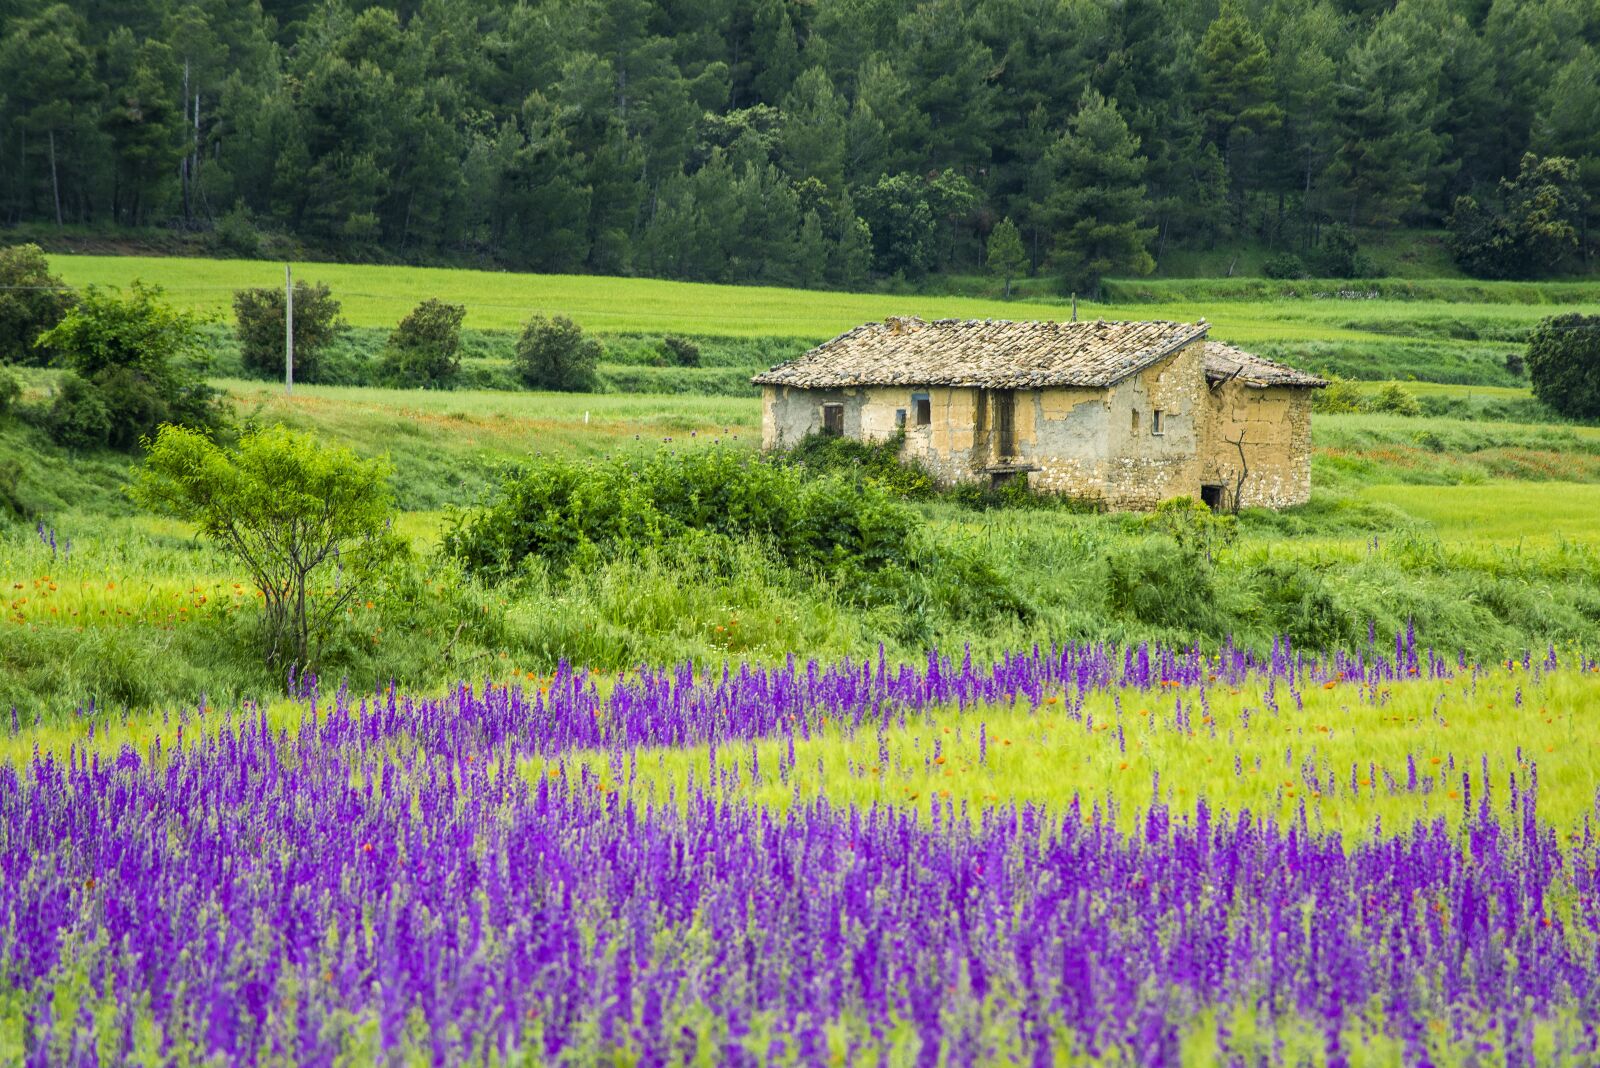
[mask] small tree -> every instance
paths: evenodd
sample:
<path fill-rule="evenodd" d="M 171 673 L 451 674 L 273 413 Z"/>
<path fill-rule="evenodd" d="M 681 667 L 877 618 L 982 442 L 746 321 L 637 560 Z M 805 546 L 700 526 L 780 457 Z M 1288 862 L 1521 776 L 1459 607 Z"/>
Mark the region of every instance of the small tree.
<path fill-rule="evenodd" d="M 1012 279 L 1023 271 L 1028 262 L 1018 229 L 1008 216 L 1002 220 L 991 233 L 989 239 L 987 265 L 990 272 L 1004 280 L 1004 298 L 1010 300 Z"/>
<path fill-rule="evenodd" d="M 1525 154 L 1515 180 L 1501 179 L 1495 199 L 1482 203 L 1472 196 L 1457 197 L 1448 221 L 1450 249 L 1459 266 L 1477 278 L 1528 278 L 1551 272 L 1578 248 L 1581 211 L 1578 165 L 1572 160 L 1559 157 L 1542 159 L 1532 154 Z"/>
<path fill-rule="evenodd" d="M 48 363 L 49 352 L 34 344 L 37 338 L 62 320 L 77 298 L 60 278 L 50 273 L 45 253 L 36 245 L 26 244 L 0 249 L 0 362 Z"/>
<path fill-rule="evenodd" d="M 1600 317 L 1572 313 L 1548 318 L 1540 322 L 1530 334 L 1526 362 L 1534 395 L 1558 414 L 1575 419 L 1600 419 Z"/>
<path fill-rule="evenodd" d="M 264 644 L 268 663 L 308 667 L 315 662 L 316 647 L 333 621 L 374 583 L 382 567 L 403 551 L 404 544 L 389 528 L 393 507 L 387 460 L 363 460 L 345 448 L 319 443 L 314 436 L 274 426 L 245 433 L 233 449 L 223 449 L 199 432 L 164 425 L 148 445 L 149 453 L 130 490 L 135 500 L 153 511 L 187 521 L 245 565 L 264 599 Z"/>
<path fill-rule="evenodd" d="M 516 346 L 514 357 L 519 375 L 529 388 L 574 392 L 591 390 L 596 382 L 596 369 L 601 352 L 601 345 L 592 338 L 585 337 L 580 327 L 569 318 L 534 316 L 526 324 Z"/>
<path fill-rule="evenodd" d="M 401 321 L 390 335 L 378 367 L 378 377 L 385 383 L 404 387 L 445 388 L 449 386 L 459 372 L 461 328 L 466 312 L 465 306 L 430 298 L 421 303 Z"/>
<path fill-rule="evenodd" d="M 224 420 L 215 392 L 203 380 L 206 359 L 200 336 L 201 317 L 161 302 L 161 288 L 134 282 L 128 294 L 90 287 L 57 325 L 36 338 L 35 346 L 52 351 L 70 369 L 47 421 L 57 441 L 70 446 L 130 448 L 162 423 L 215 428 Z"/>
<path fill-rule="evenodd" d="M 242 364 L 250 375 L 268 379 L 282 378 L 284 373 L 285 297 L 283 288 L 243 289 L 235 293 L 233 302 Z M 320 368 L 319 356 L 327 344 L 339 336 L 347 326 L 340 317 L 341 306 L 326 285 L 297 282 L 294 287 L 294 376 L 296 381 L 316 382 Z"/>

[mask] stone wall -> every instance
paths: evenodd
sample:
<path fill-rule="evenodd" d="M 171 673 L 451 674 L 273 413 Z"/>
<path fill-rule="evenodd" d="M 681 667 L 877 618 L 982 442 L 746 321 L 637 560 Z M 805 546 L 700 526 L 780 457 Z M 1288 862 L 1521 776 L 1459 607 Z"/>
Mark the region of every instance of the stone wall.
<path fill-rule="evenodd" d="M 1281 508 L 1304 503 L 1310 498 L 1311 472 L 1311 389 L 1280 387 L 1257 388 L 1234 379 L 1208 392 L 1207 421 L 1202 436 L 1201 459 L 1202 482 L 1225 486 L 1230 504 L 1242 468 L 1238 443 L 1242 436 L 1247 474 L 1240 494 L 1242 506 Z"/>

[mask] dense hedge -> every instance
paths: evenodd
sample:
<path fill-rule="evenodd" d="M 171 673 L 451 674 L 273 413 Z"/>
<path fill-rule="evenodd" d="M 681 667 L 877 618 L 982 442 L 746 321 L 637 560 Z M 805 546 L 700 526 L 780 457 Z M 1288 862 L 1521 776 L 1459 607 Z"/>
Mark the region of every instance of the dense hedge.
<path fill-rule="evenodd" d="M 731 447 L 714 447 L 589 463 L 551 461 L 529 468 L 507 482 L 499 499 L 484 509 L 456 517 L 443 538 L 444 549 L 470 572 L 498 581 L 512 578 L 536 561 L 554 568 L 582 568 L 618 554 L 649 552 L 689 553 L 703 562 L 706 541 L 725 543 L 731 557 L 734 543 L 749 541 L 801 581 L 811 576 L 834 584 L 844 600 L 863 605 L 934 606 L 950 616 L 1027 615 L 1027 607 L 992 566 L 961 546 L 938 545 L 924 534 L 922 518 L 881 487 L 832 475 L 815 476 L 794 465 L 774 462 Z"/>

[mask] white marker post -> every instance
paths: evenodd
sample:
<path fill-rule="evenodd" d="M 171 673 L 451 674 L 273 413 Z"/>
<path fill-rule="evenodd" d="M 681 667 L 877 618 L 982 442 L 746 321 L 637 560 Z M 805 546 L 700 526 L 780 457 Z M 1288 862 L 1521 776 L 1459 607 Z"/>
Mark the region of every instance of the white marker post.
<path fill-rule="evenodd" d="M 285 268 L 286 287 L 285 296 L 285 389 L 286 395 L 292 395 L 293 379 L 293 296 L 292 267 L 286 263 Z"/>

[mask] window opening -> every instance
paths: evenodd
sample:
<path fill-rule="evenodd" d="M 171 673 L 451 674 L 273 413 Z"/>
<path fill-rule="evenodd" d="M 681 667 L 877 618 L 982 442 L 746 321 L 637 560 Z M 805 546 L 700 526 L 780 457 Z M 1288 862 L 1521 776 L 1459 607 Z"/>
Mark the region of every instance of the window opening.
<path fill-rule="evenodd" d="M 1140 431 L 1140 412 L 1135 408 L 1131 414 L 1131 431 L 1136 434 Z"/>
<path fill-rule="evenodd" d="M 907 423 L 907 409 L 897 409 L 895 415 L 895 425 L 897 429 L 903 429 Z"/>
<path fill-rule="evenodd" d="M 928 393 L 915 393 L 912 397 L 916 425 L 922 426 L 931 425 L 931 401 Z"/>
<path fill-rule="evenodd" d="M 1160 409 L 1154 409 L 1152 415 L 1152 435 L 1162 435 L 1164 432 L 1163 411 Z"/>

